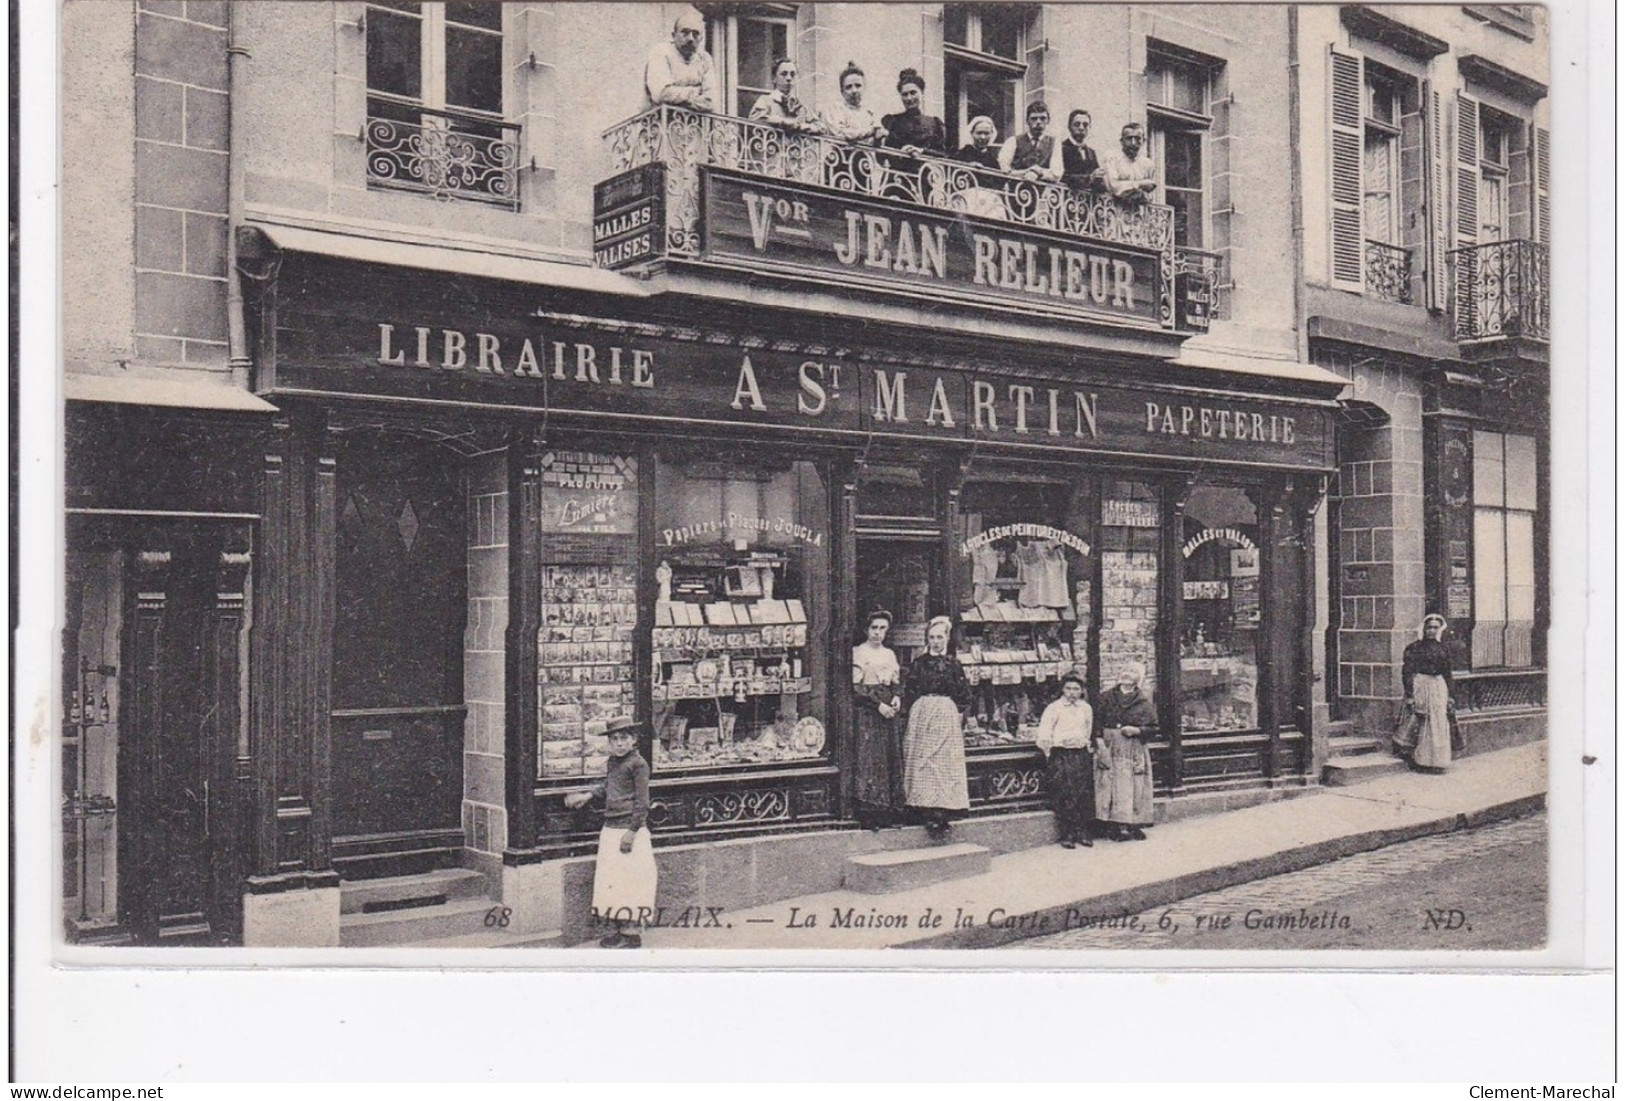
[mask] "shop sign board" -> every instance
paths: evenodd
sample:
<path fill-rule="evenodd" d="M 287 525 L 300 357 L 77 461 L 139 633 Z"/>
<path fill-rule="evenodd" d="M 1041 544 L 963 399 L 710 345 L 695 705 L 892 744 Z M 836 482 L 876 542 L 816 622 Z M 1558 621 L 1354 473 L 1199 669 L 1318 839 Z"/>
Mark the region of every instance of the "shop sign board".
<path fill-rule="evenodd" d="M 540 410 L 598 421 L 621 417 L 658 423 L 755 426 L 836 436 L 848 434 L 980 442 L 1030 450 L 1091 452 L 1322 469 L 1332 465 L 1332 428 L 1326 408 L 1303 402 L 1020 375 L 990 368 L 985 371 L 878 362 L 850 349 L 811 348 L 746 337 L 725 344 L 695 333 L 692 339 L 646 334 L 635 326 L 582 326 L 577 319 L 543 314 L 509 323 L 494 319 L 461 326 L 426 309 L 427 316 L 360 319 L 335 318 L 315 308 L 302 312 L 281 310 L 274 369 L 264 375 L 266 393 L 317 392 Z M 1152 519 L 1126 507 L 1108 523 L 1148 524 Z"/>
<path fill-rule="evenodd" d="M 864 197 L 807 184 L 792 183 L 702 167 L 704 241 L 701 259 L 830 282 L 881 286 L 986 304 L 991 299 L 1126 323 L 1159 325 L 1159 254 L 1152 250 L 1053 233 L 1027 226 Z"/>
<path fill-rule="evenodd" d="M 569 534 L 635 534 L 637 517 L 636 458 L 567 451 L 549 451 L 541 455 L 538 463 L 543 517 L 547 520 L 546 530 Z"/>
<path fill-rule="evenodd" d="M 599 268 L 618 269 L 648 262 L 661 256 L 665 229 L 665 165 L 653 164 L 635 168 L 595 185 L 593 231 L 594 263 Z"/>

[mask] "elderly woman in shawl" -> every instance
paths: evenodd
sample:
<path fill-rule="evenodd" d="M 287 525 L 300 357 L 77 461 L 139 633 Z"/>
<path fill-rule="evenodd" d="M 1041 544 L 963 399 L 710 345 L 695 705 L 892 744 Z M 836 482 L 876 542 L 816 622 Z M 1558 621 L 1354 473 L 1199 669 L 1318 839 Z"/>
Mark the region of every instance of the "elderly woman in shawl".
<path fill-rule="evenodd" d="M 961 712 L 971 702 L 971 690 L 959 661 L 949 653 L 952 621 L 944 615 L 930 620 L 927 629 L 927 652 L 911 662 L 905 682 L 903 699 L 908 718 L 903 750 L 905 802 L 922 817 L 933 836 L 940 836 L 948 830 L 950 817 L 968 811 L 969 803 Z"/>
<path fill-rule="evenodd" d="M 1145 840 L 1143 826 L 1153 824 L 1151 759 L 1146 742 L 1157 723 L 1154 707 L 1143 687 L 1145 668 L 1140 663 L 1128 662 L 1120 668 L 1117 685 L 1103 692 L 1094 716 L 1096 733 L 1095 782 L 1096 815 L 1106 826 L 1108 835 L 1113 841 Z"/>
<path fill-rule="evenodd" d="M 1419 638 L 1406 647 L 1402 660 L 1402 678 L 1407 708 L 1419 720 L 1414 724 L 1407 722 L 1396 737 L 1396 750 L 1409 757 L 1415 767 L 1422 770 L 1443 772 L 1453 757 L 1449 715 L 1453 708 L 1450 654 L 1442 639 L 1448 624 L 1442 615 L 1434 613 L 1424 617 Z"/>

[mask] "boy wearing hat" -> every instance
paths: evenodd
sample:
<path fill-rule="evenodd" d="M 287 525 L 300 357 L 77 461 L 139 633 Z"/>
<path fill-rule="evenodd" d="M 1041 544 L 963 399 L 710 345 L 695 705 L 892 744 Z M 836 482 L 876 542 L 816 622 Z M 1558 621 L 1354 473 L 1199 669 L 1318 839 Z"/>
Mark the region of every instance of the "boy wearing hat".
<path fill-rule="evenodd" d="M 647 822 L 649 811 L 649 765 L 636 750 L 637 725 L 629 716 L 611 720 L 607 727 L 609 762 L 604 780 L 591 791 L 574 792 L 565 797 L 565 805 L 575 810 L 598 798 L 603 801 L 604 817 L 596 859 L 592 908 L 595 922 L 613 922 L 614 932 L 599 941 L 601 948 L 641 948 L 641 935 L 624 932 L 627 925 L 639 928 L 654 911 L 657 874 Z"/>
<path fill-rule="evenodd" d="M 1078 674 L 1070 672 L 1061 677 L 1061 697 L 1049 704 L 1042 715 L 1035 741 L 1049 762 L 1049 782 L 1062 847 L 1072 849 L 1080 845 L 1091 847 L 1090 824 L 1094 817 L 1093 711 L 1084 698 L 1085 684 Z"/>

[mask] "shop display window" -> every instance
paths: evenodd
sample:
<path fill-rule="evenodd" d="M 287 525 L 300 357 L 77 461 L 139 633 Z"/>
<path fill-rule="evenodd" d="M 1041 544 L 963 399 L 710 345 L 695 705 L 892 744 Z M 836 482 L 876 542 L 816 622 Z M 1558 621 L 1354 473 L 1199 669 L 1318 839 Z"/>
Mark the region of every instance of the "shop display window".
<path fill-rule="evenodd" d="M 799 462 L 764 471 L 730 464 L 665 462 L 658 469 L 651 669 L 655 770 L 662 771 L 815 759 L 825 754 L 830 532 L 826 483 L 813 463 Z"/>
<path fill-rule="evenodd" d="M 1161 517 L 1161 499 L 1157 487 L 1137 481 L 1113 480 L 1102 486 L 1100 550 L 1102 578 L 1099 647 L 1100 683 L 1104 688 L 1117 683 L 1122 665 L 1134 661 L 1145 667 L 1145 690 L 1152 692 L 1157 681 L 1156 642 L 1158 618 Z"/>
<path fill-rule="evenodd" d="M 604 775 L 608 761 L 606 728 L 610 719 L 635 715 L 633 642 L 637 621 L 637 464 L 635 458 L 556 450 L 541 457 L 541 513 L 551 560 L 541 566 L 540 627 L 538 639 L 539 775 L 544 779 Z"/>
<path fill-rule="evenodd" d="M 970 482 L 964 488 L 956 541 L 958 656 L 975 695 L 964 729 L 967 747 L 1032 742 L 1044 707 L 1059 695 L 1059 678 L 1084 659 L 1087 651 L 1091 547 L 1081 534 L 1089 508 L 1085 494 L 1068 483 L 1024 477 Z"/>
<path fill-rule="evenodd" d="M 1244 491 L 1235 487 L 1199 486 L 1192 493 L 1186 508 L 1183 535 L 1183 616 L 1180 639 L 1181 728 L 1188 732 L 1252 730 L 1258 728 L 1258 642 L 1261 602 L 1261 583 L 1256 510 Z"/>

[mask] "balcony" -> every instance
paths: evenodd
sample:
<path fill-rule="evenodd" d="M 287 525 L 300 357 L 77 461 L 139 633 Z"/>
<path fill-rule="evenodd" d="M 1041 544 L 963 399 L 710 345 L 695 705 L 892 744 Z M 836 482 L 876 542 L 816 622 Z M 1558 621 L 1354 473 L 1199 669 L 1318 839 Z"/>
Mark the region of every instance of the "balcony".
<path fill-rule="evenodd" d="M 1454 338 L 1461 343 L 1520 338 L 1540 342 L 1549 342 L 1549 260 L 1546 246 L 1529 240 L 1507 240 L 1458 249 L 1450 254 L 1454 294 Z"/>
<path fill-rule="evenodd" d="M 1206 255 L 1187 256 L 1175 246 L 1173 208 L 1153 203 L 1131 206 L 1097 195 L 932 156 L 911 157 L 895 151 L 785 129 L 777 125 L 671 106 L 658 106 L 613 127 L 603 135 L 615 179 L 650 165 L 663 168 L 663 196 L 653 216 L 663 220 L 663 238 L 638 245 L 636 259 L 713 260 L 718 230 L 728 229 L 705 180 L 725 172 L 783 182 L 782 195 L 828 202 L 849 194 L 854 212 L 836 212 L 860 229 L 866 216 L 898 218 L 917 210 L 928 233 L 966 215 L 980 221 L 975 231 L 991 237 L 1003 223 L 1014 242 L 1000 247 L 1026 250 L 1022 278 L 1028 291 L 1043 284 L 1050 299 L 1086 300 L 1089 296 L 1088 248 L 1143 263 L 1141 286 L 1154 281 L 1157 287 L 1137 321 L 1167 330 L 1188 330 L 1187 313 L 1205 325 L 1205 311 L 1176 309 L 1176 294 L 1211 303 L 1214 262 Z M 829 247 L 817 259 L 805 250 L 796 261 L 803 270 L 829 261 Z M 1082 266 L 1082 293 L 1068 268 L 1075 250 Z M 870 262 L 837 274 L 860 278 L 881 265 Z M 604 266 L 620 266 L 628 250 L 599 256 Z M 751 213 L 751 233 L 768 234 L 758 214 Z M 602 218 L 608 209 L 603 198 L 613 181 L 601 185 L 598 212 Z M 603 228 L 603 240 L 622 231 L 610 221 Z M 987 271 L 978 267 L 976 282 L 984 283 Z M 1101 302 L 1099 283 L 1094 284 L 1095 303 Z M 1002 289 L 1015 289 L 1006 277 Z M 738 267 L 737 254 L 726 258 Z"/>
<path fill-rule="evenodd" d="M 1379 241 L 1367 239 L 1365 255 L 1365 285 L 1368 293 L 1376 298 L 1407 304 L 1412 302 L 1412 277 L 1411 250 Z"/>
<path fill-rule="evenodd" d="M 464 200 L 490 204 L 517 211 L 518 207 L 519 126 L 475 114 L 431 109 L 412 102 L 374 95 L 369 97 L 365 134 L 368 187 L 421 193 L 441 200 Z"/>

